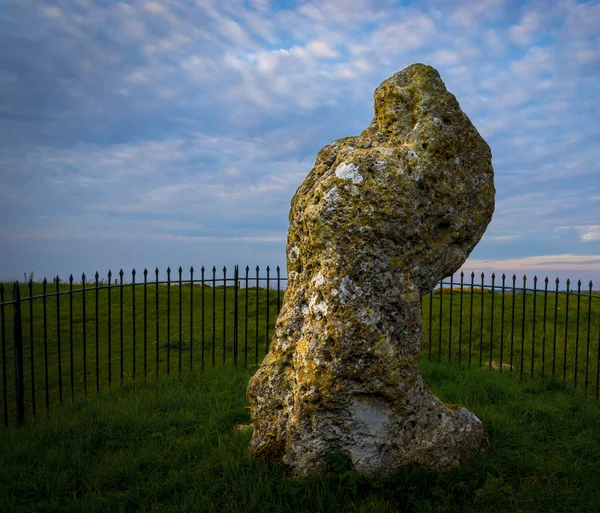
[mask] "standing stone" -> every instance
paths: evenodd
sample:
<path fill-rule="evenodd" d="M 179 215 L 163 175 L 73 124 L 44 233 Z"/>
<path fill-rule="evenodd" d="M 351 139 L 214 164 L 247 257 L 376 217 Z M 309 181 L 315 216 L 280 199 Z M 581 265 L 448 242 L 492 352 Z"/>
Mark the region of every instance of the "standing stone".
<path fill-rule="evenodd" d="M 292 199 L 287 249 L 288 286 L 269 353 L 248 385 L 247 393 L 254 428 L 249 450 L 257 456 L 279 462 L 296 476 L 315 474 L 326 467 L 328 453 L 343 453 L 356 471 L 368 473 L 415 465 L 434 470 L 446 469 L 466 461 L 489 446 L 484 427 L 474 414 L 457 405 L 445 405 L 423 384 L 418 365 L 423 332 L 419 297 L 429 293 L 438 281 L 459 269 L 483 234 L 493 215 L 495 193 L 490 149 L 432 67 L 416 63 L 384 81 L 375 91 L 375 117 L 359 136 L 336 140 L 319 151 L 315 165 Z"/>

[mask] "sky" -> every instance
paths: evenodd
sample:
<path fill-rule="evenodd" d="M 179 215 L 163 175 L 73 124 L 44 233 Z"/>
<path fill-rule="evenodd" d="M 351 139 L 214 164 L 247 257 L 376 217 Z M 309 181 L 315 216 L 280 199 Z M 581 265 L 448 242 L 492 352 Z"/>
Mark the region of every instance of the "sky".
<path fill-rule="evenodd" d="M 56 1 L 3 0 L 0 4 L 0 280 L 16 280 L 33 272 L 35 279 L 114 273 L 183 267 L 186 279 L 189 268 L 235 266 L 285 268 L 285 250 L 290 200 L 314 164 L 318 150 L 338 138 L 359 134 L 373 119 L 373 90 L 388 77 L 416 61 L 434 66 L 492 150 L 497 203 L 491 224 L 463 267 L 466 273 L 548 277 L 600 283 L 600 2 L 588 1 L 441 0 L 421 1 L 359 0 L 172 0 L 154 1 L 62 0 Z"/>

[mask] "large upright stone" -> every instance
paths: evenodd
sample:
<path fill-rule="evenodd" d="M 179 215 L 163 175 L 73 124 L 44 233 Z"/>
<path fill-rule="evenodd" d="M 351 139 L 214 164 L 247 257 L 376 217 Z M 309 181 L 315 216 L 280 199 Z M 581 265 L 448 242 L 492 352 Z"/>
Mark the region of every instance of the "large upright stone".
<path fill-rule="evenodd" d="M 375 115 L 370 125 L 358 136 L 337 140 L 319 151 L 315 165 L 292 199 L 287 250 L 287 263 L 289 282 L 269 353 L 246 390 L 254 428 L 249 450 L 259 456 L 280 462 L 299 477 L 323 470 L 329 453 L 344 453 L 356 470 L 367 473 L 415 465 L 438 471 L 465 462 L 489 444 L 482 423 L 464 407 L 445 405 L 428 390 L 419 373 L 418 364 L 423 333 L 419 300 L 441 279 L 458 270 L 482 236 L 493 214 L 495 193 L 490 150 L 433 67 L 415 64 L 385 80 L 375 91 Z"/>

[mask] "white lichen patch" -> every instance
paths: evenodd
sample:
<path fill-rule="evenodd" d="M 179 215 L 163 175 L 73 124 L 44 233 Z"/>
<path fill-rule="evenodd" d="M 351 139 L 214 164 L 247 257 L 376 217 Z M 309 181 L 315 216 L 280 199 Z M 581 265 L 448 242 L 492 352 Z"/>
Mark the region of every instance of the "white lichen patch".
<path fill-rule="evenodd" d="M 358 167 L 352 163 L 342 163 L 337 167 L 335 172 L 335 176 L 342 179 L 351 181 L 353 184 L 357 184 L 363 182 L 363 177 L 360 175 Z"/>
<path fill-rule="evenodd" d="M 461 159 L 458 155 L 455 159 L 455 163 L 458 165 L 460 165 Z"/>
<path fill-rule="evenodd" d="M 322 286 L 325 282 L 325 278 L 321 272 L 319 272 L 313 279 L 313 283 L 318 287 Z"/>
<path fill-rule="evenodd" d="M 376 164 L 377 169 L 380 170 L 384 169 L 386 167 L 387 163 L 386 161 L 378 161 Z"/>
<path fill-rule="evenodd" d="M 321 302 L 313 306 L 313 311 L 314 313 L 317 317 L 322 316 L 327 316 L 328 306 L 324 301 L 321 301 Z"/>
<path fill-rule="evenodd" d="M 295 262 L 299 256 L 300 252 L 300 251 L 299 247 L 295 246 L 294 246 L 289 250 L 288 257 L 290 261 L 291 262 Z"/>
<path fill-rule="evenodd" d="M 334 187 L 331 189 L 325 194 L 324 199 L 325 203 L 331 208 L 340 198 L 339 189 L 336 187 Z"/>
<path fill-rule="evenodd" d="M 323 300 L 317 303 L 318 299 L 318 294 L 314 294 L 311 298 L 308 307 L 309 311 L 312 312 L 318 319 L 322 316 L 327 316 L 328 306 Z"/>
<path fill-rule="evenodd" d="M 348 276 L 344 276 L 340 282 L 340 286 L 339 295 L 342 302 L 362 296 L 363 292 L 361 288 L 354 284 Z"/>

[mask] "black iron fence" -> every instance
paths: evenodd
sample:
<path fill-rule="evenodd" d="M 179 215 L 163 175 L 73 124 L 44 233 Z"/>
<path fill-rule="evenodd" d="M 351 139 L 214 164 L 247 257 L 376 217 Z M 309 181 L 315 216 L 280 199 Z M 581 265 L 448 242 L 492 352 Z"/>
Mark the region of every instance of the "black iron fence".
<path fill-rule="evenodd" d="M 485 274 L 481 273 L 481 283 L 475 283 L 475 273 L 471 273 L 469 282 L 465 283 L 465 275 L 461 271 L 459 283 L 451 276 L 449 282 L 442 282 L 428 296 L 428 303 L 422 298 L 422 308 L 426 323 L 426 345 L 423 349 L 430 359 L 456 361 L 460 364 L 487 366 L 491 369 L 531 375 L 550 375 L 566 384 L 571 382 L 575 386 L 582 386 L 586 394 L 593 386 L 595 398 L 599 397 L 600 375 L 600 292 L 594 292 L 592 280 L 583 291 L 581 281 L 577 281 L 577 289 L 573 290 L 569 279 L 565 281 L 566 290 L 560 290 L 560 281 L 557 277 L 552 283 L 546 276 L 541 287 L 535 275 L 528 288 L 527 276 L 523 276 L 521 288 L 517 286 L 517 278 L 514 274 L 507 286 L 505 273 L 501 277 L 501 284 L 496 283 L 496 274 L 491 274 L 491 283 L 485 284 Z M 438 308 L 437 325 L 434 321 L 435 308 Z M 458 313 L 458 320 L 452 318 L 454 313 Z M 448 331 L 443 333 L 444 325 Z"/>
<path fill-rule="evenodd" d="M 22 423 L 28 410 L 33 418 L 39 416 L 40 402 L 47 413 L 55 405 L 88 393 L 105 391 L 128 380 L 157 379 L 164 374 L 180 373 L 231 361 L 237 365 L 257 365 L 268 351 L 287 278 L 267 267 L 265 276 L 260 274 L 260 268 L 241 270 L 236 265 L 232 274 L 202 267 L 198 277 L 190 267 L 189 278 L 184 280 L 182 267 L 173 278 L 170 267 L 162 280 L 158 268 L 151 272 L 145 269 L 141 280 L 134 269 L 127 283 L 122 269 L 115 280 L 110 270 L 105 281 L 96 273 L 91 283 L 83 274 L 79 284 L 71 276 L 65 284 L 57 277 L 51 282 L 12 284 L 12 299 L 7 300 L 5 286 L 0 283 L 0 333 L 2 348 L 2 393 L 4 426 L 8 427 L 10 422 Z M 500 285 L 492 273 L 491 283 L 485 284 L 483 272 L 477 284 L 473 272 L 466 283 L 462 272 L 459 281 L 443 281 L 421 301 L 425 335 L 422 350 L 423 356 L 469 366 L 476 365 L 523 375 L 547 375 L 582 388 L 598 399 L 600 375 L 600 293 L 594 293 L 590 281 L 587 292 L 578 281 L 576 292 L 566 280 L 566 290 L 559 290 L 560 280 L 550 283 L 547 277 L 540 287 L 536 276 L 529 287 L 525 275 L 519 287 L 514 274 L 508 284 L 504 274 Z"/>

